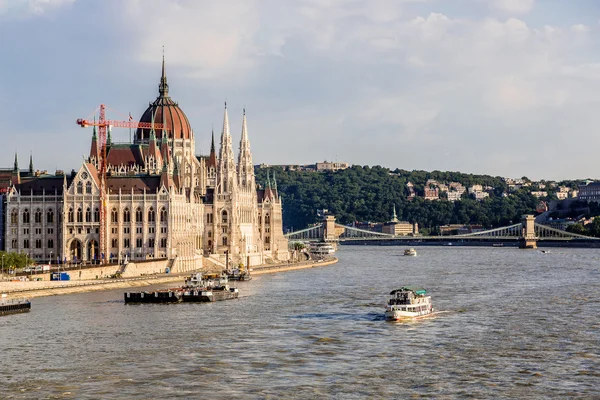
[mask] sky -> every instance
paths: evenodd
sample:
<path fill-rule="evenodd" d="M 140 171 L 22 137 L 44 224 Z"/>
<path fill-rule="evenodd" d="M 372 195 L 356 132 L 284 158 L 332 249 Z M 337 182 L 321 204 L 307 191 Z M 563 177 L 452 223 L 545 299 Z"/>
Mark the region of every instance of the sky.
<path fill-rule="evenodd" d="M 197 154 L 208 154 L 213 126 L 218 144 L 223 118 L 223 104 L 226 100 L 236 149 L 241 134 L 242 108 L 246 108 L 254 164 L 309 164 L 324 160 L 411 170 L 436 170 L 553 180 L 600 177 L 600 111 L 600 2 L 596 0 L 239 0 L 0 0 L 0 167 L 12 167 L 15 151 L 24 169 L 32 153 L 35 168 L 49 171 L 78 169 L 90 150 L 91 129 L 78 128 L 75 119 L 90 117 L 102 102 L 107 105 L 110 119 L 139 118 L 158 93 L 163 45 L 171 97 L 180 104 L 195 132 Z M 113 130 L 114 141 L 129 141 L 128 129 Z"/>

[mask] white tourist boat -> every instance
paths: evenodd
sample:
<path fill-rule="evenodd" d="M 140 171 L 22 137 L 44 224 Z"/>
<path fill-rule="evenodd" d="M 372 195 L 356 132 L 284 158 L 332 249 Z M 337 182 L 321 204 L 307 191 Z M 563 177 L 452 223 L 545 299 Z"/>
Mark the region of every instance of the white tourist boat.
<path fill-rule="evenodd" d="M 385 314 L 386 320 L 395 321 L 411 319 L 427 316 L 433 313 L 433 309 L 431 300 L 431 296 L 426 296 L 426 290 L 422 288 L 410 286 L 404 286 L 399 289 L 393 290 L 390 294 L 390 298 L 387 304 Z"/>
<path fill-rule="evenodd" d="M 311 243 L 309 249 L 310 253 L 321 256 L 325 256 L 330 255 L 335 253 L 335 248 L 332 244 L 324 242 L 318 242 L 316 243 Z"/>
<path fill-rule="evenodd" d="M 413 248 L 409 248 L 404 251 L 404 256 L 417 256 L 417 253 L 415 249 Z"/>

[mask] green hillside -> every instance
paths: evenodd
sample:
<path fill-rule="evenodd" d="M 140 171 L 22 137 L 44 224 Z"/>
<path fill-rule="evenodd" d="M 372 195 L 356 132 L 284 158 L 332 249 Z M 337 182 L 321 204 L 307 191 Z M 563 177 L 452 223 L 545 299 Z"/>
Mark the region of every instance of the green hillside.
<path fill-rule="evenodd" d="M 278 189 L 283 198 L 283 209 L 284 229 L 298 230 L 317 222 L 317 209 L 327 209 L 334 214 L 340 223 L 347 224 L 357 221 L 385 222 L 390 219 L 393 205 L 395 205 L 399 219 L 418 223 L 421 229 L 432 230 L 440 225 L 451 224 L 480 224 L 487 228 L 509 225 L 520 221 L 522 214 L 533 213 L 539 200 L 524 190 L 519 190 L 505 197 L 506 185 L 500 177 L 466 174 L 455 172 L 390 170 L 382 167 L 353 166 L 347 169 L 335 172 L 291 171 L 278 167 L 255 169 L 258 183 L 264 186 L 267 179 L 267 170 L 272 177 L 274 173 Z M 434 179 L 440 182 L 457 182 L 467 187 L 476 184 L 492 187 L 489 198 L 478 201 L 465 194 L 461 201 L 452 202 L 446 200 L 432 201 L 421 198 L 423 189 L 428 179 Z M 417 194 L 416 198 L 408 200 L 407 182 L 411 182 Z"/>

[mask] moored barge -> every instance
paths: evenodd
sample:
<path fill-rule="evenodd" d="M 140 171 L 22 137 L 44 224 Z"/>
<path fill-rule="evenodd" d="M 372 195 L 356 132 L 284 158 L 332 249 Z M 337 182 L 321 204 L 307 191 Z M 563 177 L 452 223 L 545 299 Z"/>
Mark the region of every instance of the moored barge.
<path fill-rule="evenodd" d="M 31 308 L 31 304 L 29 300 L 24 298 L 14 299 L 7 299 L 7 294 L 2 294 L 2 296 L 0 299 L 0 315 L 4 315 L 18 313 L 29 312 Z"/>
<path fill-rule="evenodd" d="M 178 288 L 164 289 L 154 291 L 132 292 L 128 292 L 124 293 L 124 300 L 126 304 L 160 303 L 165 304 L 171 303 L 192 302 L 196 303 L 220 301 L 238 298 L 239 292 L 237 288 L 229 287 L 227 276 L 215 276 L 203 277 L 201 273 L 198 273 L 186 278 L 184 286 Z"/>

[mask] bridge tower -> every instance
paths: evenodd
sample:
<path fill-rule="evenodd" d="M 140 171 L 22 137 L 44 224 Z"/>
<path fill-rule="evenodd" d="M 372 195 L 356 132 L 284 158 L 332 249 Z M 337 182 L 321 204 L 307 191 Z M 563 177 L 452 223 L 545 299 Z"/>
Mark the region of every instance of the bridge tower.
<path fill-rule="evenodd" d="M 334 215 L 325 215 L 323 221 L 323 240 L 327 242 L 337 241 L 338 238 L 336 234 L 335 217 Z"/>
<path fill-rule="evenodd" d="M 522 235 L 519 241 L 519 247 L 523 249 L 537 249 L 537 242 L 538 238 L 535 234 L 535 219 L 533 215 L 523 215 L 522 224 Z"/>

